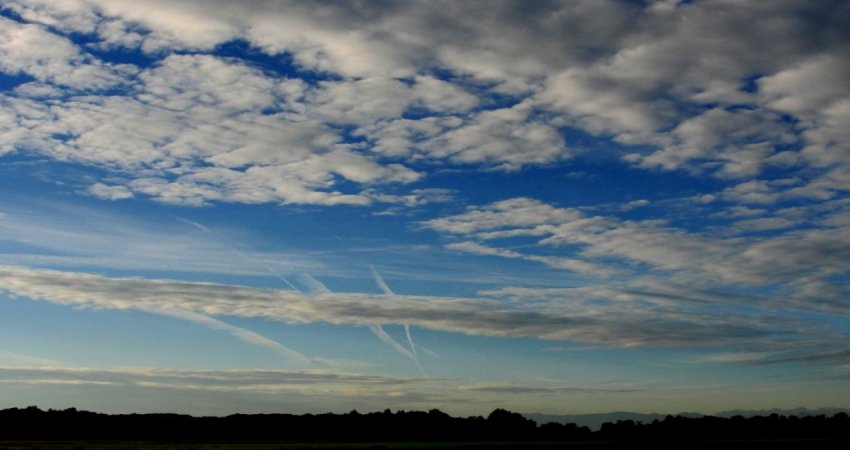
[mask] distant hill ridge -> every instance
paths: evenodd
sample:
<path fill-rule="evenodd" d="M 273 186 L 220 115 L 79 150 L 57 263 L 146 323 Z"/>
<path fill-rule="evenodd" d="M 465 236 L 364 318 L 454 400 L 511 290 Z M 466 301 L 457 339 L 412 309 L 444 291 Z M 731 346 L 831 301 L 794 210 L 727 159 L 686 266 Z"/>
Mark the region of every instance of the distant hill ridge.
<path fill-rule="evenodd" d="M 522 413 L 523 416 L 540 423 L 554 422 L 564 424 L 571 423 L 588 427 L 593 430 L 598 430 L 603 423 L 630 420 L 643 423 L 650 423 L 654 420 L 663 420 L 669 414 L 653 413 L 642 413 L 622 411 L 614 411 L 616 412 L 564 415 L 537 413 Z M 799 407 L 791 409 L 738 410 L 723 411 L 710 415 L 716 417 L 730 418 L 736 416 L 750 417 L 761 416 L 768 416 L 772 414 L 801 417 L 822 415 L 827 416 L 832 416 L 841 412 L 850 413 L 850 408 L 840 408 L 836 407 L 812 409 Z M 672 416 L 695 418 L 705 417 L 707 414 L 695 412 L 681 412 Z"/>

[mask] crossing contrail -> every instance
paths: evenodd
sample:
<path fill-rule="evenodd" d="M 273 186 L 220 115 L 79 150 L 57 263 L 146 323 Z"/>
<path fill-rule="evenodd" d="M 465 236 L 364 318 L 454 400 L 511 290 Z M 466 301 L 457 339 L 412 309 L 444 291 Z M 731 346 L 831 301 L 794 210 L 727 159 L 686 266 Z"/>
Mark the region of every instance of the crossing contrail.
<path fill-rule="evenodd" d="M 427 377 L 428 376 L 419 363 L 416 355 L 410 350 L 406 348 L 389 335 L 384 329 L 381 324 L 368 324 L 367 326 L 372 333 L 382 341 L 403 355 L 411 359 L 422 374 Z M 306 273 L 300 275 L 300 279 L 311 291 L 321 293 L 331 293 L 332 291 L 320 281 L 314 277 Z"/>
<path fill-rule="evenodd" d="M 389 295 L 395 295 L 393 291 L 391 290 L 382 277 L 371 264 L 370 268 L 377 284 L 384 294 Z M 413 341 L 409 324 L 405 323 L 404 326 L 405 333 L 414 361 L 418 366 L 419 364 L 417 352 L 417 348 Z"/>
<path fill-rule="evenodd" d="M 278 342 L 246 329 L 232 325 L 210 316 L 186 310 L 172 309 L 156 309 L 149 312 L 152 312 L 194 322 L 205 326 L 209 328 L 227 332 L 245 342 L 269 348 L 289 358 L 302 366 L 314 366 L 315 364 L 310 358 Z M 261 266 L 281 280 L 294 290 L 298 290 L 291 282 L 263 261 L 252 257 L 239 250 L 235 242 L 225 238 L 230 246 L 232 251 L 244 259 Z M 208 234 L 215 236 L 215 232 L 201 223 L 180 217 L 176 219 L 188 224 Z"/>
<path fill-rule="evenodd" d="M 227 331 L 245 341 L 269 347 L 273 343 L 280 345 L 284 349 L 294 351 L 276 342 L 249 331 L 225 323 L 211 317 L 198 314 L 191 319 L 188 319 L 190 313 L 184 314 L 181 310 L 182 317 L 220 330 Z M 416 347 L 412 339 L 409 324 L 404 324 L 405 333 L 410 349 L 407 349 L 386 332 L 381 324 L 371 324 L 367 326 L 372 333 L 382 341 L 403 355 L 411 359 L 422 374 L 428 376 L 420 364 Z M 239 250 L 238 245 L 229 239 L 223 238 L 229 243 L 231 250 L 244 259 L 260 266 L 282 281 L 290 288 L 295 291 L 300 291 L 293 283 L 262 260 L 250 256 Z M 312 292 L 321 293 L 331 293 L 332 291 L 320 281 L 311 275 L 304 273 L 299 276 L 299 280 Z M 210 235 L 217 235 L 212 229 L 198 222 L 177 216 L 178 221 L 186 223 Z M 374 268 L 370 266 L 380 289 L 387 295 L 395 295 Z M 313 364 L 311 360 L 305 356 L 295 352 L 303 358 Z M 178 317 L 177 313 L 170 312 L 171 316 Z M 297 356 L 292 355 L 297 360 Z"/>

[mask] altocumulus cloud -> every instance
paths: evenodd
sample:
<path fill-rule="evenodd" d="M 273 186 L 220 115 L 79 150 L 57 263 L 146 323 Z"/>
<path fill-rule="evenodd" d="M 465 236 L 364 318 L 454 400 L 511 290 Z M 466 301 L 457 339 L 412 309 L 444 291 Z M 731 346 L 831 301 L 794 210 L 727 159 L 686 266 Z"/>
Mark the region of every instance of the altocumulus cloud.
<path fill-rule="evenodd" d="M 848 191 L 846 160 L 850 111 L 847 22 L 850 10 L 846 2 L 674 2 L 577 1 L 547 3 L 529 7 L 526 2 L 337 2 L 317 8 L 297 2 L 107 1 L 103 0 L 9 1 L 2 4 L 7 17 L 0 18 L 0 50 L 2 70 L 28 79 L 0 99 L 3 105 L 0 151 L 33 153 L 106 169 L 118 176 L 80 191 L 115 200 L 141 195 L 165 202 L 194 205 L 218 202 L 366 205 L 400 198 L 381 191 L 419 181 L 440 164 L 456 164 L 489 170 L 515 171 L 530 165 L 548 165 L 576 157 L 583 150 L 570 147 L 560 130 L 571 126 L 622 145 L 606 150 L 639 168 L 705 174 L 733 185 L 725 198 L 736 201 L 833 198 Z M 290 58 L 295 69 L 283 74 L 246 60 L 216 53 L 223 44 L 241 42 L 262 55 Z M 111 51 L 138 52 L 146 62 L 119 63 L 108 58 Z M 782 183 L 767 173 L 778 170 L 792 174 Z M 73 38 L 85 35 L 85 46 Z"/>

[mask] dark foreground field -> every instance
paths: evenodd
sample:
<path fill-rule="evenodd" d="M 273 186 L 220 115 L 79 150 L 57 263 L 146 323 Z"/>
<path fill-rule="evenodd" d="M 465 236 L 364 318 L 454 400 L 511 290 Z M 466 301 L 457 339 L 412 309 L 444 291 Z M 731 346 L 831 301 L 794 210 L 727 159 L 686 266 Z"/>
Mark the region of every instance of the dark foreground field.
<path fill-rule="evenodd" d="M 578 442 L 514 443 L 483 442 L 479 443 L 402 443 L 383 442 L 373 443 L 319 443 L 267 442 L 185 443 L 107 442 L 0 442 L 0 450 L 195 450 L 241 450 L 352 449 L 425 449 L 452 450 L 478 450 L 488 449 L 511 450 L 547 450 L 552 449 L 575 450 L 603 450 L 644 448 L 670 450 L 676 449 L 699 450 L 797 450 L 845 450 L 850 448 L 850 440 L 748 440 L 746 441 L 675 441 L 653 442 L 607 441 Z"/>

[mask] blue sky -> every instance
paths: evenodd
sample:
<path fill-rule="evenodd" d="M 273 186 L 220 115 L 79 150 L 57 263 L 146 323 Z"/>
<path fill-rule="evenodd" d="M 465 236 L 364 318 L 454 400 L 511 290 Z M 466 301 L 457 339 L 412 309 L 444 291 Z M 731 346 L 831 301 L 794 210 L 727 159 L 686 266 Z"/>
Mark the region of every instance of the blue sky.
<path fill-rule="evenodd" d="M 438 408 L 454 414 L 485 414 L 497 406 L 525 412 L 580 413 L 622 410 L 667 412 L 838 406 L 850 393 L 850 288 L 850 147 L 849 2 L 611 1 L 521 2 L 265 2 L 74 0 L 0 2 L 0 342 L 0 406 L 80 407 L 102 411 L 167 411 L 208 414 Z"/>

